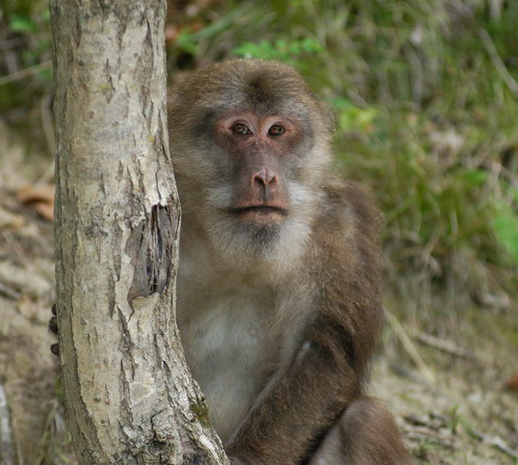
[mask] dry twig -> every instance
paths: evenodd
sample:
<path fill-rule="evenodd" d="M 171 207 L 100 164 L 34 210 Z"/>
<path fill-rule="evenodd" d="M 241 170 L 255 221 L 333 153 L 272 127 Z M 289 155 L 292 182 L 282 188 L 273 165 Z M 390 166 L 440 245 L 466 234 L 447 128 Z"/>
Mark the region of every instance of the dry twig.
<path fill-rule="evenodd" d="M 435 376 L 425 363 L 419 353 L 417 349 L 404 329 L 397 319 L 385 307 L 385 314 L 390 326 L 400 341 L 403 347 L 411 358 L 421 375 L 428 383 L 433 384 L 435 383 Z"/>
<path fill-rule="evenodd" d="M 0 295 L 1 295 L 11 300 L 17 301 L 21 296 L 21 293 L 12 289 L 0 282 Z M 1 412 L 0 410 L 0 414 L 1 416 Z M 1 403 L 1 398 L 0 401 Z"/>
<path fill-rule="evenodd" d="M 38 64 L 15 72 L 0 78 L 0 86 L 13 82 L 18 81 L 31 76 L 43 70 L 47 69 L 51 67 L 52 62 L 53 61 L 49 60 Z"/>
<path fill-rule="evenodd" d="M 471 360 L 476 360 L 475 355 L 470 351 L 464 348 L 458 346 L 452 342 L 447 340 L 437 338 L 431 335 L 419 331 L 416 335 L 417 340 L 431 347 L 436 348 L 442 351 L 460 358 Z"/>
<path fill-rule="evenodd" d="M 431 437 L 433 438 L 443 446 L 451 449 L 455 449 L 455 441 L 453 437 L 431 430 L 425 427 L 415 426 L 406 431 L 406 437 L 411 440 L 416 439 L 420 439 L 424 436 Z"/>
<path fill-rule="evenodd" d="M 478 431 L 471 427 L 468 427 L 468 433 L 472 436 L 488 444 L 505 453 L 513 458 L 518 458 L 518 451 L 515 450 L 508 446 L 502 438 L 498 436 L 493 436 L 487 435 Z"/>

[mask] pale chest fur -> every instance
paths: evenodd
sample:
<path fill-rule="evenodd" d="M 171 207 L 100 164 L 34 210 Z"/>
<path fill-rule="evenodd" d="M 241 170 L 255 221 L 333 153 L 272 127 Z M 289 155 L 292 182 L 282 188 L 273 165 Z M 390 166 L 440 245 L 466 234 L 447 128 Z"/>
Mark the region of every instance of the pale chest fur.
<path fill-rule="evenodd" d="M 177 313 L 181 336 L 190 369 L 206 397 L 212 423 L 221 438 L 226 441 L 235 430 L 248 411 L 262 386 L 267 355 L 266 326 L 275 304 L 271 293 L 264 289 L 253 288 L 238 280 L 229 288 L 228 279 L 219 281 L 202 274 L 189 272 L 189 266 L 180 266 L 177 294 L 178 296 Z"/>

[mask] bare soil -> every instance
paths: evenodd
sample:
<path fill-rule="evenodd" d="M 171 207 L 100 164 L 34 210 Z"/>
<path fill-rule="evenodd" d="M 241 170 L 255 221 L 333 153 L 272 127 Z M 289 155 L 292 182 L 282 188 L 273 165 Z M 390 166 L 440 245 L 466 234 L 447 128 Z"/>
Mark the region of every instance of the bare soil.
<path fill-rule="evenodd" d="M 386 347 L 373 370 L 371 392 L 385 400 L 396 416 L 410 450 L 420 464 L 457 465 L 518 464 L 518 393 L 507 380 L 518 371 L 518 318 L 514 310 L 497 313 L 478 308 L 466 310 L 464 318 L 448 336 L 430 344 L 421 342 L 417 328 L 411 325 L 400 326 L 396 319 L 386 330 Z M 0 463 L 7 465 L 76 464 L 64 420 L 64 411 L 60 397 L 60 385 L 56 358 L 50 354 L 49 347 L 53 340 L 47 329 L 51 306 L 54 300 L 54 273 L 52 223 L 42 218 L 31 205 L 23 204 L 17 195 L 18 189 L 38 183 L 38 174 L 47 171 L 51 164 L 48 157 L 31 151 L 11 134 L 0 122 Z M 448 342 L 446 351 L 440 341 Z"/>

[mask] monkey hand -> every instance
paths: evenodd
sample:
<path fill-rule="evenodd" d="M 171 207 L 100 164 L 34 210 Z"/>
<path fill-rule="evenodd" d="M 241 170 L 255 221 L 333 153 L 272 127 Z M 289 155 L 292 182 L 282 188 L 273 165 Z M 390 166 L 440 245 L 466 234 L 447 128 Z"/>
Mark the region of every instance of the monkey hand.
<path fill-rule="evenodd" d="M 51 309 L 52 313 L 52 317 L 49 321 L 48 327 L 51 333 L 52 333 L 57 336 L 58 334 L 58 329 L 56 313 L 56 304 L 53 304 Z M 55 343 L 50 346 L 50 348 L 51 352 L 55 355 L 59 355 L 59 343 Z"/>

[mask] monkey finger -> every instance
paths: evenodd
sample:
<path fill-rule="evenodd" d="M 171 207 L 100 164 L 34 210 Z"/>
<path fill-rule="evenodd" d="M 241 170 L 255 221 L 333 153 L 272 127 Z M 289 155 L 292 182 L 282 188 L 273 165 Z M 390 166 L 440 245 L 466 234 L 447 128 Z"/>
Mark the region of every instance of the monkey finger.
<path fill-rule="evenodd" d="M 58 329 L 57 320 L 56 316 L 53 316 L 49 321 L 48 325 L 48 329 L 55 335 L 57 336 L 58 332 Z"/>
<path fill-rule="evenodd" d="M 56 304 L 54 303 L 51 308 L 51 311 L 54 316 L 56 316 Z"/>
<path fill-rule="evenodd" d="M 60 352 L 59 349 L 59 344 L 57 343 L 50 345 L 50 349 L 51 353 L 57 356 L 58 356 Z"/>

